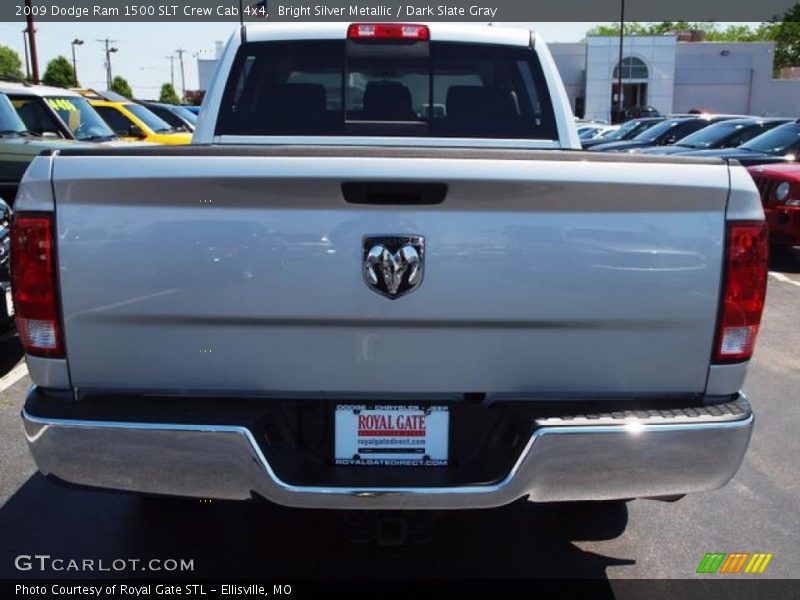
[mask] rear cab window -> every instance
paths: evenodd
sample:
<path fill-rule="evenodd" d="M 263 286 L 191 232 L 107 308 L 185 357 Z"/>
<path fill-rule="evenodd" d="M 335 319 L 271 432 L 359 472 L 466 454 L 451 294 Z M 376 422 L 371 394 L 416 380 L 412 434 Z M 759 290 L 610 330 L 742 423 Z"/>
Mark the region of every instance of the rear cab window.
<path fill-rule="evenodd" d="M 521 138 L 558 141 L 555 118 L 544 76 L 536 54 L 528 48 L 484 44 L 426 41 L 347 40 L 270 41 L 245 43 L 239 48 L 224 92 L 216 128 L 216 135 L 262 136 L 290 135 L 450 137 L 473 138 Z"/>

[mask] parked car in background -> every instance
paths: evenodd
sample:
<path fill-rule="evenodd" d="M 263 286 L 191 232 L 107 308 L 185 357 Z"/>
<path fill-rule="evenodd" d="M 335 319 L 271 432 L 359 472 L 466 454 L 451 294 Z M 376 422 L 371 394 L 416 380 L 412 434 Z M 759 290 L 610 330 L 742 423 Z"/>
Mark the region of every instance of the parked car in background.
<path fill-rule="evenodd" d="M 158 144 L 173 145 L 187 144 L 191 142 L 191 134 L 183 131 L 175 131 L 173 127 L 144 106 L 112 92 L 101 93 L 93 90 L 81 90 L 82 94 L 116 134 L 122 139 L 129 141 L 144 141 Z"/>
<path fill-rule="evenodd" d="M 800 164 L 774 164 L 768 165 L 750 166 L 748 170 L 753 178 L 760 193 L 762 202 L 768 225 L 770 243 L 795 249 L 795 257 L 800 259 Z"/>
<path fill-rule="evenodd" d="M 191 143 L 191 134 L 176 131 L 166 122 L 143 105 L 132 102 L 121 102 L 93 99 L 89 102 L 120 138 L 128 140 L 139 140 L 168 145 L 179 145 Z"/>
<path fill-rule="evenodd" d="M 80 144 L 71 140 L 65 140 L 55 136 L 46 138 L 35 135 L 29 130 L 16 111 L 8 97 L 0 92 L 0 195 L 9 205 L 13 206 L 19 183 L 25 171 L 33 158 L 45 151 L 79 146 Z"/>
<path fill-rule="evenodd" d="M 12 212 L 10 206 L 0 197 L 0 342 L 14 333 L 14 308 L 11 290 L 9 266 L 10 262 L 11 228 Z"/>
<path fill-rule="evenodd" d="M 682 156 L 705 157 L 718 157 L 736 160 L 743 165 L 747 166 L 760 164 L 775 163 L 797 162 L 800 157 L 800 118 L 799 120 L 781 125 L 750 140 L 737 148 L 729 149 L 707 150 L 693 151 L 681 154 Z"/>
<path fill-rule="evenodd" d="M 624 122 L 634 119 L 648 117 L 656 117 L 660 116 L 659 110 L 652 106 L 644 106 L 642 107 L 629 107 L 622 109 L 622 111 L 613 110 L 614 115 L 613 122 L 617 123 Z"/>
<path fill-rule="evenodd" d="M 0 91 L 6 94 L 29 131 L 43 137 L 95 142 L 110 142 L 117 139 L 115 133 L 80 94 L 72 90 L 62 88 L 16 83 L 0 82 Z"/>
<path fill-rule="evenodd" d="M 612 125 L 594 124 L 596 125 L 589 125 L 578 128 L 578 135 L 581 140 L 603 139 L 608 134 L 617 130 L 620 126 Z"/>
<path fill-rule="evenodd" d="M 146 107 L 152 112 L 173 127 L 175 131 L 193 132 L 197 122 L 197 115 L 184 107 L 170 104 L 146 101 L 137 101 L 141 104 Z"/>
<path fill-rule="evenodd" d="M 721 120 L 727 119 L 728 117 L 683 117 L 667 119 L 647 129 L 633 138 L 628 140 L 601 144 L 591 147 L 590 151 L 615 152 L 635 152 L 646 148 L 669 145 L 674 143 L 693 133 Z"/>
<path fill-rule="evenodd" d="M 640 152 L 644 154 L 669 155 L 701 150 L 727 148 L 735 148 L 764 133 L 780 125 L 789 122 L 789 119 L 765 119 L 747 118 L 745 119 L 734 119 L 718 122 L 689 135 L 672 145 L 645 149 Z"/>
<path fill-rule="evenodd" d="M 614 131 L 608 133 L 603 138 L 587 140 L 581 140 L 581 144 L 584 150 L 600 144 L 615 141 L 621 141 L 631 139 L 648 129 L 665 120 L 665 117 L 648 117 L 650 118 L 633 119 L 626 122 L 621 125 Z"/>
<path fill-rule="evenodd" d="M 0 93 L 0 341 L 13 334 L 13 303 L 11 299 L 9 271 L 8 267 L 9 253 L 9 226 L 18 186 L 31 161 L 42 152 L 89 145 L 56 137 L 46 138 L 36 136 L 28 129 L 5 94 Z"/>
<path fill-rule="evenodd" d="M 182 107 L 196 115 L 199 115 L 201 107 L 202 106 L 186 105 Z"/>

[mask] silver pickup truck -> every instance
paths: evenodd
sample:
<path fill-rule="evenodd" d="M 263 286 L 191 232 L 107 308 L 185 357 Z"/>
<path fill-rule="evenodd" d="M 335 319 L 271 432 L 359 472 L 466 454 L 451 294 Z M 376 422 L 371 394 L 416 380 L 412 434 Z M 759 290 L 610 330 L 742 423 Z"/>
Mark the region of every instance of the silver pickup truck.
<path fill-rule="evenodd" d="M 392 509 L 493 507 L 524 498 L 534 502 L 664 497 L 720 488 L 735 474 L 746 450 L 755 418 L 740 389 L 753 351 L 766 292 L 767 248 L 763 214 L 756 188 L 744 168 L 723 161 L 582 153 L 562 84 L 543 40 L 527 30 L 489 26 L 359 24 L 249 24 L 231 37 L 211 84 L 191 147 L 61 150 L 35 159 L 20 188 L 12 238 L 12 268 L 17 322 L 33 383 L 21 418 L 38 469 L 59 482 L 155 494 L 225 499 L 261 498 L 297 507 Z"/>

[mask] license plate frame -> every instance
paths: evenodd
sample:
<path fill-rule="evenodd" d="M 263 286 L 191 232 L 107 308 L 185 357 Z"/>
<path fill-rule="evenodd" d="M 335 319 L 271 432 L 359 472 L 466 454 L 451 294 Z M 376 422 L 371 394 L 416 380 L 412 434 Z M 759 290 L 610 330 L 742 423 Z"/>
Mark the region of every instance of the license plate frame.
<path fill-rule="evenodd" d="M 448 467 L 450 455 L 450 409 L 445 405 L 388 404 L 374 405 L 350 404 L 337 404 L 334 409 L 334 436 L 333 463 L 338 466 L 397 467 Z"/>

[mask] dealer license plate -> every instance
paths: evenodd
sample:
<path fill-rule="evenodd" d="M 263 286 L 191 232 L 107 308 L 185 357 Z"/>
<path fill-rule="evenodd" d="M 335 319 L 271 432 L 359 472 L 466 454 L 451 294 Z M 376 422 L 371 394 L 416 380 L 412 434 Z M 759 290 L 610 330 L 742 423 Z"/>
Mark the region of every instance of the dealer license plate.
<path fill-rule="evenodd" d="M 377 406 L 337 405 L 335 413 L 335 464 L 340 465 L 390 466 L 446 466 L 448 462 L 449 414 L 447 406 L 421 406 L 395 405 Z"/>

